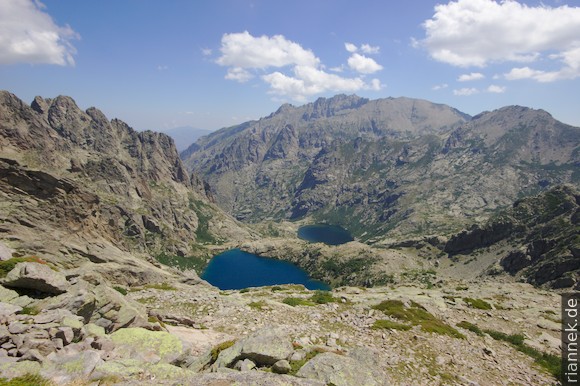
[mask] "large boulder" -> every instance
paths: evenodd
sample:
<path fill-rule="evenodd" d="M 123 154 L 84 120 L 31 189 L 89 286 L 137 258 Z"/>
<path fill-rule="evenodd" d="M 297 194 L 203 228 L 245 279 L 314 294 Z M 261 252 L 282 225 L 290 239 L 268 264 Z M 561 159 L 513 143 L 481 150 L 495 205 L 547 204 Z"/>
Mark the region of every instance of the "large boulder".
<path fill-rule="evenodd" d="M 189 381 L 185 382 L 180 382 L 194 376 L 194 372 L 166 363 L 146 363 L 136 359 L 114 359 L 99 364 L 91 375 L 91 380 L 97 380 L 109 377 L 113 379 L 123 380 L 117 383 L 126 385 L 130 384 L 147 385 L 172 384 L 191 384 Z M 174 381 L 169 383 L 163 383 L 168 380 Z M 153 381 L 146 382 L 147 377 Z"/>
<path fill-rule="evenodd" d="M 215 362 L 214 367 L 231 367 L 239 360 L 250 359 L 259 366 L 272 366 L 278 361 L 287 359 L 294 351 L 290 337 L 278 329 L 265 329 L 257 332 L 237 342 L 231 347 L 221 352 Z"/>
<path fill-rule="evenodd" d="M 74 381 L 80 379 L 86 379 L 92 373 L 96 366 L 103 362 L 98 352 L 91 350 L 87 350 L 79 353 L 77 352 L 58 354 L 54 353 L 49 356 L 47 361 L 44 362 L 40 374 L 45 377 L 50 379 L 57 384 L 69 384 Z"/>
<path fill-rule="evenodd" d="M 153 358 L 158 357 L 163 362 L 171 362 L 178 358 L 182 353 L 184 348 L 181 341 L 175 336 L 163 331 L 152 331 L 141 328 L 123 328 L 111 334 L 111 340 L 118 346 L 124 346 L 129 349 L 127 354 L 144 358 Z"/>
<path fill-rule="evenodd" d="M 23 262 L 18 264 L 6 276 L 3 284 L 8 287 L 32 290 L 50 294 L 60 294 L 66 292 L 70 285 L 67 281 L 64 275 L 51 269 L 48 265 L 32 262 Z"/>
<path fill-rule="evenodd" d="M 348 386 L 352 385 L 367 386 L 375 386 L 386 385 L 376 378 L 373 369 L 353 358 L 328 352 L 316 356 L 305 364 L 297 373 L 298 377 L 314 379 L 322 381 L 326 384 L 332 384 L 336 386 Z"/>

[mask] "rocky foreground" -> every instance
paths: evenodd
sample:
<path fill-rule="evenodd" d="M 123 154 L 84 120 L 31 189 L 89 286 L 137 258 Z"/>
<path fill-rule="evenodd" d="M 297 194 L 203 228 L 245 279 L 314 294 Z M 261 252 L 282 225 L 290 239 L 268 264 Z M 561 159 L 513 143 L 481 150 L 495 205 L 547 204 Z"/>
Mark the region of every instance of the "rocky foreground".
<path fill-rule="evenodd" d="M 548 385 L 557 383 L 545 362 L 559 362 L 559 295 L 520 283 L 474 282 L 448 282 L 430 289 L 418 286 L 363 288 L 342 286 L 329 293 L 308 291 L 302 287 L 290 285 L 247 289 L 238 291 L 220 291 L 195 277 L 175 275 L 175 281 L 130 288 L 112 287 L 105 277 L 87 269 L 55 270 L 40 260 L 15 264 L 2 280 L 0 291 L 0 377 L 32 380 L 32 384 L 111 385 L 115 384 L 268 385 Z M 544 356 L 534 358 L 529 350 Z"/>

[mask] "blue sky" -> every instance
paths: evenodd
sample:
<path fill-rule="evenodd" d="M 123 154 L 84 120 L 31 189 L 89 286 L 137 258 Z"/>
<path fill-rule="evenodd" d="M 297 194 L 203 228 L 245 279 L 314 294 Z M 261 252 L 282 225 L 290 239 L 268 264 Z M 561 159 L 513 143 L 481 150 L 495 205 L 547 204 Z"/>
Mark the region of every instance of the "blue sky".
<path fill-rule="evenodd" d="M 450 105 L 470 114 L 514 104 L 545 109 L 564 122 L 580 127 L 580 8 L 575 1 L 513 1 L 474 0 L 438 1 L 416 0 L 401 1 L 297 0 L 290 1 L 254 0 L 195 1 L 111 0 L 89 1 L 67 0 L 1 0 L 0 5 L 0 88 L 11 91 L 28 103 L 37 95 L 52 97 L 62 94 L 72 96 L 82 108 L 97 106 L 110 118 L 120 118 L 137 129 L 161 130 L 181 126 L 215 129 L 268 115 L 286 101 L 296 105 L 341 93 L 355 94 L 373 99 L 402 96 L 425 99 Z"/>

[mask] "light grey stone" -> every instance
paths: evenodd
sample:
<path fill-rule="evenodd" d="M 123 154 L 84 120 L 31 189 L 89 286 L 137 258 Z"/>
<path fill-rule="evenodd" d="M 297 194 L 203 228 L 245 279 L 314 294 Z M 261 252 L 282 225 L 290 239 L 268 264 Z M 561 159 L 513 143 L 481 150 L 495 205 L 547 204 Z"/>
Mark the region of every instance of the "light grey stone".
<path fill-rule="evenodd" d="M 16 265 L 7 275 L 4 280 L 4 285 L 8 287 L 17 288 L 29 289 L 51 294 L 60 294 L 65 292 L 70 286 L 64 275 L 53 270 L 45 264 L 30 262 L 23 262 Z"/>
<path fill-rule="evenodd" d="M 290 363 L 286 360 L 279 360 L 272 366 L 272 370 L 274 373 L 281 374 L 286 374 L 290 372 L 292 368 L 291 369 Z"/>

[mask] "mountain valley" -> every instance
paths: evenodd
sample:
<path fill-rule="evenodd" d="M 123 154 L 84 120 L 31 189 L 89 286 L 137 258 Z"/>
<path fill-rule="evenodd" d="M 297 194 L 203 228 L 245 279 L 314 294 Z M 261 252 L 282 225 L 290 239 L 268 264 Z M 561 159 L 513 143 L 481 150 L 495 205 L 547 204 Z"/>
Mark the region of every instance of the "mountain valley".
<path fill-rule="evenodd" d="M 171 137 L 150 131 L 137 132 L 119 119 L 110 120 L 95 107 L 82 111 L 71 97 L 35 98 L 30 106 L 8 91 L 1 91 L 0 106 L 0 385 L 9 384 L 138 385 L 456 385 L 557 384 L 560 377 L 560 292 L 580 290 L 580 129 L 558 122 L 547 112 L 513 105 L 472 117 L 448 106 L 407 98 L 370 99 L 339 95 L 297 107 L 286 104 L 267 117 L 209 133 L 179 155 Z M 310 291 L 299 285 L 280 285 L 223 291 L 198 278 L 214 255 L 232 248 L 290 262 L 333 287 L 331 291 Z M 297 236 L 298 227 L 318 222 L 345 227 L 356 240 L 335 246 L 304 241 Z"/>

